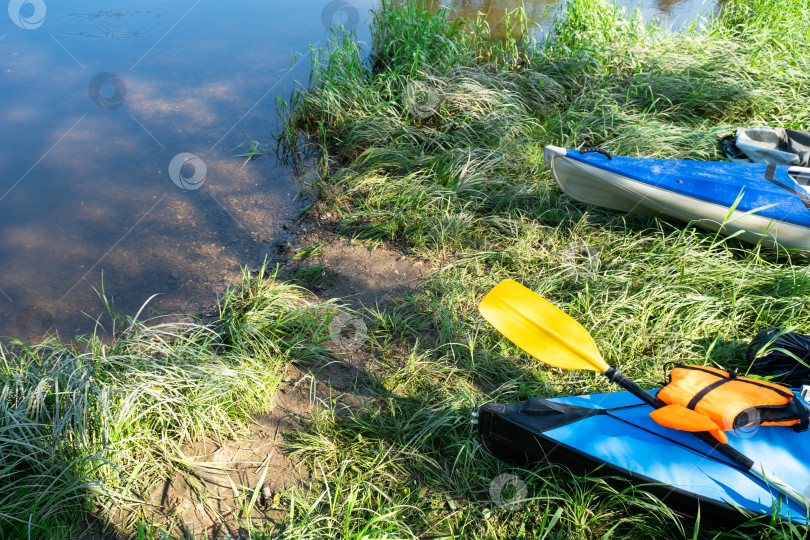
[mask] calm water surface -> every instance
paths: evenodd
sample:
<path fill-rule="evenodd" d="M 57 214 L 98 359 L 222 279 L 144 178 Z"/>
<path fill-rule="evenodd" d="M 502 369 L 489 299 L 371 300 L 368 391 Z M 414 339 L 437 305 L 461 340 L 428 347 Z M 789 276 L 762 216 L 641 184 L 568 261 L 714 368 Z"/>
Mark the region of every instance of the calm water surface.
<path fill-rule="evenodd" d="M 198 313 L 200 306 L 214 302 L 241 265 L 254 266 L 286 239 L 284 227 L 302 207 L 297 179 L 271 155 L 247 163 L 236 155 L 247 152 L 250 139 L 273 151 L 272 133 L 276 128 L 275 98 L 289 94 L 296 80 L 307 80 L 308 54 L 293 56 L 293 51 L 308 52 L 310 44 L 324 44 L 331 24 L 355 25 L 360 39 L 368 42 L 367 20 L 376 0 L 279 2 L 202 0 L 165 2 L 144 0 L 111 2 L 89 1 L 10 0 L 7 14 L 0 15 L 0 335 L 32 341 L 50 326 L 64 337 L 90 332 L 104 310 L 97 291 L 103 288 L 118 310 L 131 316 L 152 294 L 160 294 L 150 305 L 162 313 Z M 705 7 L 694 0 L 657 0 L 644 9 L 645 16 L 657 16 L 678 28 Z M 520 0 L 480 1 L 455 0 L 445 4 L 460 15 L 473 18 L 483 12 L 495 26 L 502 24 L 504 10 L 520 6 Z M 529 17 L 538 22 L 554 8 L 554 3 L 525 1 Z"/>

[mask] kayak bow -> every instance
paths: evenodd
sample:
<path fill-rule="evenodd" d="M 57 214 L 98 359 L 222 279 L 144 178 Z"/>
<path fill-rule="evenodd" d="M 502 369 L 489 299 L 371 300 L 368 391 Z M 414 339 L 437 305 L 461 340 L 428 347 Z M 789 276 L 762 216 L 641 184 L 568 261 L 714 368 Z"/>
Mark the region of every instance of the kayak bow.
<path fill-rule="evenodd" d="M 787 248 L 810 250 L 810 189 L 807 185 L 810 169 L 792 166 L 745 163 L 639 158 L 610 155 L 602 149 L 572 150 L 546 145 L 544 155 L 561 190 L 577 201 L 626 212 L 670 217 L 747 241 L 772 247 L 778 244 Z"/>

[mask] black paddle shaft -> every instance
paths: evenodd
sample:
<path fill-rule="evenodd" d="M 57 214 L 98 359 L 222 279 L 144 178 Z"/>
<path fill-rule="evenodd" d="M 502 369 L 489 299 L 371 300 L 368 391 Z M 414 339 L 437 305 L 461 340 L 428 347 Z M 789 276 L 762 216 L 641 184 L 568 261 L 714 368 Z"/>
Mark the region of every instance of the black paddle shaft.
<path fill-rule="evenodd" d="M 623 375 L 613 367 L 609 367 L 604 373 L 608 380 L 620 386 L 655 409 L 666 406 L 667 404 L 649 392 L 645 390 L 633 381 Z M 694 432 L 694 435 L 740 466 L 748 470 L 753 467 L 755 462 L 730 446 L 717 440 L 707 432 Z"/>

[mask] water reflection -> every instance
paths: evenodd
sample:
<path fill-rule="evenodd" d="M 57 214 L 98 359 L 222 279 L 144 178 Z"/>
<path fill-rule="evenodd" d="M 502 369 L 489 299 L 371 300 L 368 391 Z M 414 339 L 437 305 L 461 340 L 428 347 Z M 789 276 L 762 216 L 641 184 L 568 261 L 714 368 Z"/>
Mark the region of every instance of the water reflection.
<path fill-rule="evenodd" d="M 547 28 L 552 22 L 554 17 L 566 3 L 548 0 L 446 0 L 440 5 L 449 9 L 451 13 L 473 21 L 480 16 L 487 21 L 494 35 L 503 36 L 506 30 L 505 20 L 508 13 L 512 13 L 520 7 L 524 7 L 529 21 Z M 701 15 L 709 12 L 716 3 L 712 0 L 652 0 L 645 2 L 634 0 L 616 0 L 617 4 L 631 11 L 639 7 L 645 20 L 656 19 L 665 27 L 677 30 L 697 20 Z"/>
<path fill-rule="evenodd" d="M 450 0 L 441 4 L 448 9 L 452 14 L 470 20 L 475 20 L 480 17 L 487 22 L 493 35 L 502 36 L 506 33 L 506 19 L 509 14 L 513 14 L 517 9 L 523 7 L 529 20 L 536 23 L 543 21 L 550 22 L 551 18 L 547 16 L 553 12 L 557 4 L 552 0 L 537 0 L 525 2 L 521 0 Z"/>
<path fill-rule="evenodd" d="M 307 51 L 310 44 L 325 43 L 324 11 L 328 2 L 290 5 L 247 0 L 234 4 L 198 2 L 122 1 L 113 6 L 96 0 L 50 3 L 39 25 L 29 24 L 41 0 L 31 0 L 21 7 L 19 17 L 0 20 L 0 168 L 0 335 L 32 339 L 49 324 L 66 337 L 91 331 L 103 308 L 98 296 L 102 286 L 118 310 L 133 315 L 149 296 L 159 294 L 153 305 L 159 312 L 197 312 L 201 306 L 213 302 L 241 265 L 256 265 L 286 237 L 282 228 L 302 206 L 296 198 L 299 186 L 290 171 L 268 158 L 247 163 L 236 155 L 245 152 L 248 138 L 272 147 L 271 133 L 276 129 L 275 96 L 289 93 L 295 78 L 305 79 L 309 60 L 306 55 L 292 59 L 291 51 Z M 372 0 L 353 3 L 361 39 L 368 39 L 364 21 Z M 200 161 L 182 160 L 176 171 L 169 171 L 173 158 L 183 153 L 194 154 Z"/>
<path fill-rule="evenodd" d="M 306 80 L 309 58 L 290 54 L 326 43 L 330 25 L 344 24 L 357 30 L 359 39 L 367 43 L 369 10 L 380 5 L 374 0 L 322 0 L 294 3 L 241 0 L 237 2 L 122 0 L 113 5 L 99 0 L 49 1 L 15 0 L 9 4 L 9 17 L 0 14 L 0 171 L 0 335 L 32 339 L 50 324 L 65 337 L 90 332 L 104 308 L 97 295 L 103 287 L 118 310 L 131 315 L 153 294 L 160 293 L 152 306 L 162 312 L 195 312 L 221 293 L 240 265 L 256 265 L 285 237 L 282 228 L 299 210 L 298 186 L 290 171 L 268 158 L 244 165 L 236 155 L 245 152 L 248 139 L 271 145 L 276 124 L 275 97 L 288 94 L 295 79 Z M 505 30 L 505 14 L 523 5 L 531 21 L 548 23 L 553 2 L 512 0 L 447 0 L 454 14 L 473 19 L 482 13 L 498 33 Z M 651 11 L 689 20 L 704 4 L 696 0 L 657 0 Z"/>
<path fill-rule="evenodd" d="M 159 33 L 163 28 L 165 21 L 160 12 L 138 9 L 129 10 L 115 9 L 93 9 L 84 12 L 78 11 L 63 16 L 58 22 L 58 33 L 62 35 L 98 38 L 131 38 L 146 37 Z"/>

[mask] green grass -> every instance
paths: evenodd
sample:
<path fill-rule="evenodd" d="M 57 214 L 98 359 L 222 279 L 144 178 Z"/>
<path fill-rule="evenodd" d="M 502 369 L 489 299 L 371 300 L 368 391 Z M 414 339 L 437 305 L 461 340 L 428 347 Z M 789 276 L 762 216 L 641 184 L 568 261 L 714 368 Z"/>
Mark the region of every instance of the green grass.
<path fill-rule="evenodd" d="M 194 475 L 180 447 L 208 435 L 224 439 L 238 437 L 254 414 L 266 411 L 286 362 L 306 360 L 324 354 L 318 343 L 328 337 L 328 322 L 334 310 L 329 304 L 310 305 L 300 288 L 244 273 L 244 282 L 228 291 L 222 301 L 220 321 L 214 327 L 190 322 L 113 318 L 112 340 L 94 334 L 71 348 L 52 338 L 32 347 L 17 342 L 0 349 L 0 538 L 65 538 L 74 533 L 90 511 L 103 520 L 122 517 L 120 511 L 130 512 L 125 528 L 151 512 L 143 502 L 157 483 L 173 475 Z"/>
<path fill-rule="evenodd" d="M 270 155 L 268 152 L 263 151 L 262 147 L 260 142 L 252 139 L 248 135 L 247 139 L 247 143 L 243 143 L 236 148 L 246 145 L 248 146 L 248 150 L 244 153 L 237 156 L 246 158 L 241 168 L 248 164 L 248 162 L 254 160 L 258 157 Z"/>
<path fill-rule="evenodd" d="M 337 276 L 328 269 L 328 266 L 322 263 L 313 264 L 302 266 L 293 273 L 292 278 L 297 282 L 309 289 L 325 289 L 335 284 L 337 280 Z"/>
<path fill-rule="evenodd" d="M 722 160 L 718 138 L 741 126 L 768 125 L 808 129 L 809 72 L 805 50 L 810 32 L 807 2 L 786 0 L 730 1 L 719 18 L 674 35 L 598 0 L 573 0 L 545 43 L 531 42 L 521 12 L 512 14 L 513 30 L 502 42 L 492 41 L 486 25 L 452 21 L 417 4 L 383 4 L 372 24 L 372 44 L 367 58 L 352 36 L 339 35 L 315 57 L 310 82 L 286 103 L 285 155 L 302 158 L 314 147 L 324 177 L 319 187 L 324 204 L 341 209 L 343 234 L 363 239 L 401 242 L 442 268 L 425 287 L 391 308 L 372 313 L 371 346 L 375 359 L 377 406 L 340 419 L 325 410 L 305 431 L 292 434 L 289 448 L 314 474 L 311 488 L 296 493 L 287 531 L 290 537 L 379 537 L 364 528 L 369 523 L 395 537 L 511 538 L 694 537 L 756 538 L 801 536 L 806 531 L 789 524 L 758 520 L 736 530 L 717 532 L 702 523 L 680 523 L 663 504 L 641 491 L 617 491 L 599 478 L 580 478 L 554 466 L 528 471 L 498 461 L 482 450 L 469 423 L 470 413 L 485 402 L 610 390 L 609 384 L 596 374 L 565 372 L 538 364 L 501 337 L 475 313 L 480 298 L 503 278 L 517 279 L 562 307 L 592 333 L 607 361 L 648 387 L 663 379 L 665 362 L 679 361 L 744 369 L 745 345 L 760 327 L 779 326 L 810 333 L 807 311 L 810 278 L 805 260 L 785 251 L 774 253 L 665 220 L 620 214 L 576 203 L 556 190 L 542 157 L 542 144 L 572 147 L 599 145 L 616 154 Z M 516 475 L 527 485 L 527 499 L 518 511 L 498 507 L 488 494 L 491 481 L 505 471 Z M 311 138 L 304 146 L 298 137 L 303 131 Z"/>
<path fill-rule="evenodd" d="M 310 258 L 322 255 L 327 252 L 323 249 L 323 243 L 318 243 L 313 245 L 308 245 L 297 248 L 292 258 L 295 260 L 303 262 Z"/>

